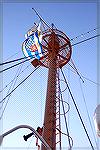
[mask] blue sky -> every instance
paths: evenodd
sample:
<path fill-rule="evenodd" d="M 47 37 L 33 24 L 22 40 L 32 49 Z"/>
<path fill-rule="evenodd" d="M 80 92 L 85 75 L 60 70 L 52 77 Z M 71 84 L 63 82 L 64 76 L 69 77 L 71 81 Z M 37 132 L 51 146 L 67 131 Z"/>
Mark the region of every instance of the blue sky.
<path fill-rule="evenodd" d="M 85 33 L 98 27 L 97 24 L 97 3 L 3 3 L 3 61 L 11 60 L 23 57 L 23 54 L 21 49 L 22 43 L 25 39 L 25 34 L 29 28 L 33 26 L 34 22 L 39 19 L 31 8 L 34 7 L 41 15 L 48 24 L 54 23 L 57 28 L 62 31 L 71 39 L 76 37 L 83 33 Z M 48 69 L 42 67 L 35 72 L 34 72 L 32 76 L 28 79 L 12 93 L 3 116 L 3 133 L 14 127 L 20 124 L 27 124 L 31 126 L 36 129 L 38 126 L 43 126 L 44 112 L 46 95 L 47 83 Z M 96 135 L 93 122 L 93 114 L 97 104 L 97 85 L 84 79 L 84 84 L 80 81 L 78 76 L 72 72 L 68 64 L 62 68 L 67 78 L 74 97 L 78 106 L 92 142 L 95 148 L 95 141 L 90 126 L 80 86 L 80 82 L 81 82 L 87 106 L 90 116 L 93 128 L 97 142 L 99 140 Z M 84 76 L 96 82 L 97 82 L 97 40 L 96 38 L 78 45 L 72 47 L 72 57 L 80 73 Z M 63 94 L 64 101 L 69 102 L 71 108 L 67 116 L 69 124 L 69 128 L 70 134 L 73 139 L 74 144 L 73 148 L 80 147 L 76 149 L 78 150 L 84 147 L 91 148 L 77 114 L 71 99 L 67 90 Z M 7 148 L 8 150 L 11 146 L 14 150 L 18 148 L 20 149 L 28 147 L 28 149 L 31 147 L 36 149 L 35 142 L 35 137 L 31 138 L 26 142 L 22 139 L 23 135 L 29 133 L 30 131 L 25 129 L 21 129 L 4 138 L 2 149 Z M 11 69 L 3 73 L 3 88 L 14 78 L 16 74 L 21 68 L 23 71 L 26 66 L 27 68 L 21 75 L 18 79 L 15 86 L 16 86 L 35 69 L 29 62 L 25 62 L 22 66 Z M 89 37 L 96 35 L 97 30 L 92 32 L 87 34 L 86 33 L 84 37 L 80 37 L 72 41 L 71 44 L 77 43 L 77 42 Z M 62 146 L 67 148 L 68 144 L 67 137 L 62 137 Z M 65 127 L 64 120 L 62 116 L 62 131 L 66 133 Z M 10 86 L 7 86 L 6 90 L 3 91 L 3 97 L 5 97 Z M 61 83 L 62 90 L 65 88 L 65 84 Z M 60 78 L 62 79 L 61 73 Z"/>

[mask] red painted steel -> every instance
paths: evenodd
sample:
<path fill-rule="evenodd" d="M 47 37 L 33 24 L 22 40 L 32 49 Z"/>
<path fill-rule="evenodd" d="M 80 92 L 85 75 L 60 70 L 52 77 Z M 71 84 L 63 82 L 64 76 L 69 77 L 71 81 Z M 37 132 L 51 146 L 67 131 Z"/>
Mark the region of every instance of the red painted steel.
<path fill-rule="evenodd" d="M 57 69 L 62 67 L 69 62 L 71 55 L 72 51 L 70 41 L 68 37 L 62 32 L 56 29 L 52 29 L 52 31 L 50 30 L 45 31 L 43 35 L 43 42 L 42 44 L 43 50 L 46 56 L 45 58 L 41 60 L 41 65 L 47 67 L 49 68 L 48 75 L 47 91 L 45 109 L 44 120 L 43 129 L 43 133 L 42 135 L 45 140 L 52 149 L 52 150 L 56 150 L 56 143 L 59 143 L 56 141 L 57 129 L 57 122 L 56 120 L 61 118 L 57 118 L 55 117 L 58 117 L 57 112 L 59 109 L 57 111 L 57 101 L 60 101 L 59 97 L 57 100 L 57 94 L 57 90 L 59 91 L 58 87 L 57 86 L 57 75 L 59 79 L 59 74 L 57 74 Z M 41 150 L 46 150 L 46 149 L 42 144 Z M 60 122 L 58 121 L 59 122 L 59 126 L 60 126 Z M 61 141 L 61 136 L 60 139 Z M 58 116 L 60 117 L 60 115 Z M 43 65 L 42 64 L 43 62 Z M 60 103 L 59 104 L 60 106 Z"/>

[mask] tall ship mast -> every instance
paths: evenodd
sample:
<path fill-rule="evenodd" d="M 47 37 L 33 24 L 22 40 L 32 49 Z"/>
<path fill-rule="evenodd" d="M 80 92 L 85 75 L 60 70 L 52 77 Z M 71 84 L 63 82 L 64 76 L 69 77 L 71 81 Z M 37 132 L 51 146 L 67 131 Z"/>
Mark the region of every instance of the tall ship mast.
<path fill-rule="evenodd" d="M 25 57 L 14 60 L 8 61 L 0 64 L 1 66 L 14 62 L 25 59 L 26 60 L 7 68 L 2 69 L 0 72 L 1 73 L 22 63 L 23 65 L 23 62 L 27 61 L 31 62 L 31 64 L 32 72 L 27 76 L 14 88 L 9 92 L 6 95 L 0 102 L 1 106 L 1 108 L 3 107 L 2 103 L 4 103 L 6 98 L 8 98 L 7 103 L 6 103 L 2 113 L 1 114 L 0 118 L 1 120 L 8 102 L 9 98 L 14 91 L 36 71 L 39 67 L 45 70 L 45 67 L 48 72 L 47 79 L 46 92 L 45 101 L 45 106 L 43 119 L 41 127 L 38 126 L 36 130 L 32 127 L 27 125 L 20 125 L 13 128 L 0 136 L 0 146 L 2 142 L 4 137 L 16 130 L 22 128 L 27 128 L 31 130 L 31 133 L 27 134 L 28 135 L 23 135 L 24 140 L 26 141 L 32 136 L 36 138 L 36 145 L 38 150 L 62 150 L 63 148 L 63 141 L 62 135 L 67 136 L 66 145 L 68 145 L 67 150 L 72 150 L 73 144 L 73 140 L 71 136 L 70 135 L 69 125 L 69 121 L 66 115 L 67 113 L 70 109 L 69 103 L 63 99 L 63 92 L 67 90 L 68 95 L 73 103 L 77 113 L 80 120 L 80 124 L 81 124 L 84 130 L 87 137 L 87 139 L 90 145 L 92 150 L 95 150 L 94 145 L 92 142 L 84 122 L 77 104 L 71 90 L 70 85 L 69 85 L 66 77 L 63 71 L 63 68 L 66 64 L 70 66 L 73 70 L 73 72 L 77 74 L 82 82 L 83 84 L 84 82 L 83 77 L 82 77 L 72 59 L 72 47 L 79 44 L 95 38 L 99 36 L 100 36 L 100 34 L 98 34 L 82 41 L 80 41 L 74 44 L 71 43 L 71 39 L 63 32 L 58 29 L 53 23 L 50 25 L 45 21 L 44 20 L 34 8 L 32 8 L 35 12 L 39 19 L 39 21 L 35 22 L 33 27 L 26 32 L 24 41 L 22 44 L 22 51 Z M 95 111 L 94 116 L 94 120 L 96 132 L 98 137 L 100 137 L 100 105 L 98 105 Z M 83 92 L 81 86 L 81 90 L 89 120 L 90 125 L 92 130 L 91 120 L 90 120 Z M 61 81 L 63 81 L 65 85 L 66 86 L 64 90 L 62 90 L 61 85 Z M 99 150 L 99 148 L 97 142 L 95 138 L 95 135 L 93 135 L 95 140 L 95 145 L 97 149 L 98 150 Z M 80 35 L 76 37 L 76 39 L 79 37 L 90 33 L 92 30 L 88 32 Z M 16 80 L 19 76 L 20 74 L 20 70 L 17 76 L 16 74 Z M 63 117 L 64 122 L 62 122 L 62 117 L 60 116 L 64 116 Z M 67 106 L 67 111 L 65 108 L 66 104 Z M 32 106 L 32 114 L 33 112 L 33 107 L 35 106 Z M 41 144 L 37 141 L 40 140 Z M 14 78 L 11 82 L 13 83 Z M 30 121 L 34 121 L 33 117 L 32 120 Z M 2 89 L 0 92 L 4 91 Z M 8 85 L 4 88 L 5 89 Z M 64 133 L 63 131 L 64 128 Z"/>
<path fill-rule="evenodd" d="M 45 109 L 44 119 L 43 130 L 43 137 L 53 150 L 56 150 L 56 145 L 59 144 L 61 145 L 61 134 L 60 115 L 60 99 L 59 94 L 60 96 L 59 78 L 59 69 L 63 67 L 66 63 L 67 64 L 70 59 L 72 50 L 71 49 L 71 45 L 68 37 L 62 32 L 58 30 L 53 28 L 53 24 L 52 27 L 52 29 L 45 32 L 44 31 L 43 40 L 43 47 L 47 53 L 48 55 L 46 59 L 47 64 L 44 63 L 45 66 L 48 67 L 48 76 L 47 91 Z M 45 150 L 44 146 L 42 144 L 42 150 Z"/>

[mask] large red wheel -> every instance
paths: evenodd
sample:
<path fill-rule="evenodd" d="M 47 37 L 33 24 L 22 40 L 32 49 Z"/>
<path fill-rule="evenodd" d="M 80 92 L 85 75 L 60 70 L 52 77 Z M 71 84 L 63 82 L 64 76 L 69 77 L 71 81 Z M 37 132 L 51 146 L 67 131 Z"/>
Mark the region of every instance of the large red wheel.
<path fill-rule="evenodd" d="M 49 29 L 45 31 L 44 30 L 43 35 L 42 45 L 44 56 L 45 57 L 41 60 L 39 61 L 41 61 L 41 65 L 46 66 L 44 67 L 49 67 L 49 59 L 50 55 L 54 56 L 56 58 L 57 62 L 57 67 L 61 67 L 60 68 L 62 67 L 69 62 L 70 58 L 71 58 L 72 50 L 71 44 L 69 39 L 63 32 L 56 29 Z M 53 41 L 52 43 L 52 39 L 56 39 Z M 53 49 L 53 51 L 51 50 Z M 53 48 L 52 47 L 53 45 Z"/>

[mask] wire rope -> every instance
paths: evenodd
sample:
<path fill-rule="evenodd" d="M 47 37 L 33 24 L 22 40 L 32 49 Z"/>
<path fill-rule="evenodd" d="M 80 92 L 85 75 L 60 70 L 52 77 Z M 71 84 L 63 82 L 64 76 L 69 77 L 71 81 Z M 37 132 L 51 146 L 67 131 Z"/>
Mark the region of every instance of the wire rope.
<path fill-rule="evenodd" d="M 77 68 L 76 67 L 76 66 L 73 60 L 71 58 L 71 63 L 72 63 L 75 70 L 77 74 L 80 78 L 84 84 L 84 81 L 81 76 Z"/>
<path fill-rule="evenodd" d="M 65 110 L 64 106 L 63 99 L 61 91 L 61 88 L 59 88 L 60 92 L 61 100 L 63 109 L 65 122 L 67 132 L 69 145 L 69 146 L 71 150 L 72 145 L 71 147 L 70 139 L 69 136 L 70 138 L 69 133 L 67 122 L 65 114 Z"/>
<path fill-rule="evenodd" d="M 37 56 L 38 54 L 42 54 L 40 53 L 37 54 L 33 55 L 32 54 L 33 58 L 31 58 L 24 56 L 26 57 L 21 57 L 21 58 L 8 61 L 1 63 L 0 62 L 0 66 L 4 65 L 15 62 L 21 60 L 25 59 L 29 60 L 35 58 L 35 55 Z M 46 52 L 41 52 L 43 53 L 47 52 L 45 51 Z"/>
<path fill-rule="evenodd" d="M 19 51 L 15 53 L 5 60 L 6 62 L 8 60 L 19 53 L 21 51 Z"/>
<path fill-rule="evenodd" d="M 5 96 L 6 97 L 2 99 L 4 100 L 0 101 L 1 104 L 14 90 L 15 92 L 15 89 L 19 87 L 19 85 L 21 85 L 26 79 L 30 77 L 32 73 L 40 67 L 40 65 L 32 71 L 31 74 L 30 74 L 21 82 L 20 83 L 20 84 L 18 84 L 16 88 L 11 91 L 10 93 Z M 46 59 L 46 55 L 43 57 L 45 58 L 44 61 L 44 63 Z M 23 71 L 22 70 L 22 72 L 23 72 Z"/>
<path fill-rule="evenodd" d="M 7 93 L 8 94 L 9 93 L 12 86 L 15 80 L 17 79 L 17 73 L 19 74 L 18 71 L 19 70 L 20 72 L 19 67 L 17 71 L 17 72 L 15 75 L 14 79 L 12 81 L 9 89 Z M 4 100 L 3 103 L 5 102 Z"/>
<path fill-rule="evenodd" d="M 28 58 L 30 57 L 21 57 L 23 58 L 16 59 L 9 61 L 3 62 L 5 63 L 0 63 L 0 67 L 2 65 L 4 65 L 14 62 Z"/>
<path fill-rule="evenodd" d="M 92 80 L 82 75 L 81 75 L 83 78 L 87 80 L 96 85 L 100 86 L 100 84 L 96 82 L 95 82 Z"/>
<path fill-rule="evenodd" d="M 41 21 L 42 22 L 50 29 L 52 30 L 48 23 L 43 19 L 37 11 L 33 8 L 32 8 Z M 100 28 L 100 27 L 96 28 L 93 28 L 95 29 L 89 30 L 89 31 L 79 35 L 80 36 L 76 36 L 75 38 L 71 39 L 72 40 L 76 39 L 76 38 L 81 37 L 85 35 L 86 34 L 88 34 Z M 55 25 L 53 24 L 55 27 L 57 29 Z"/>
<path fill-rule="evenodd" d="M 61 93 L 65 92 L 67 89 L 67 85 L 64 90 L 61 90 Z M 61 79 L 60 78 L 60 83 L 61 81 L 65 83 L 65 81 Z"/>
<path fill-rule="evenodd" d="M 90 82 L 94 84 L 100 86 L 100 84 L 86 77 L 81 74 L 81 75 L 85 80 L 88 80 Z M 68 69 L 70 69 L 71 71 L 72 72 L 76 74 L 76 72 L 73 66 L 71 66 L 71 64 L 69 64 L 69 61 L 68 64 L 72 69 L 66 67 Z M 72 69 L 73 69 L 73 70 Z M 73 71 L 74 70 L 74 71 Z M 84 82 L 85 82 L 85 81 Z"/>
<path fill-rule="evenodd" d="M 100 36 L 100 34 L 98 34 L 96 35 L 91 37 L 81 41 L 74 44 L 71 45 L 74 46 L 82 43 L 88 41 L 92 39 Z"/>
<path fill-rule="evenodd" d="M 87 32 L 83 33 L 79 35 L 74 38 L 70 39 L 70 41 L 72 41 L 79 38 L 80 37 L 84 37 L 84 35 L 89 34 L 94 31 L 98 30 L 100 27 L 96 28 L 95 28 L 91 30 L 90 30 Z"/>
<path fill-rule="evenodd" d="M 26 59 L 26 60 L 16 64 L 4 69 L 5 70 L 1 70 L 0 73 L 1 73 L 14 67 L 20 65 L 20 64 L 30 60 L 32 59 L 33 60 L 34 57 L 35 59 L 35 56 L 33 56 L 33 58 L 26 57 L 25 58 L 29 58 L 29 59 Z M 15 61 L 18 61 L 18 58 L 17 60 L 13 60 L 8 62 L 2 63 L 1 65 Z M 46 55 L 45 55 L 44 58 L 48 56 Z M 38 54 L 34 54 L 37 56 Z M 24 59 L 24 58 L 20 58 L 20 59 Z M 44 53 L 47 51 L 43 52 Z M 38 53 L 40 54 L 42 53 Z"/>
<path fill-rule="evenodd" d="M 97 148 L 97 143 L 93 129 L 91 121 L 87 107 L 84 94 L 82 89 L 82 85 L 80 85 L 81 87 L 82 94 L 85 105 L 88 116 L 89 121 L 93 135 L 95 142 Z M 93 81 L 81 75 L 81 76 L 87 80 L 88 80 L 93 83 L 97 85 L 99 84 L 97 83 L 96 83 Z M 74 69 L 77 74 L 78 75 L 79 75 L 76 71 L 76 69 L 72 68 Z M 71 69 L 71 71 L 72 71 L 72 70 Z M 83 81 L 83 83 L 84 83 L 84 82 Z M 80 84 L 81 84 L 81 83 L 80 82 Z"/>
<path fill-rule="evenodd" d="M 80 72 L 81 79 L 83 77 L 85 79 L 97 85 L 99 85 L 100 86 L 100 84 L 99 83 L 95 82 L 92 80 L 82 75 Z M 75 64 L 74 65 L 75 67 L 74 67 L 70 64 L 70 62 L 68 62 L 68 64 L 73 70 L 70 69 L 73 73 L 77 73 L 77 75 L 79 75 L 79 73 L 76 72 L 76 70 L 77 68 L 75 69 L 76 66 L 75 66 Z M 84 80 L 82 79 L 84 84 Z M 73 70 L 75 70 L 73 71 Z M 67 68 L 68 69 L 68 68 Z"/>
<path fill-rule="evenodd" d="M 46 22 L 44 20 L 34 8 L 31 9 L 34 10 L 34 11 L 39 18 L 47 27 L 51 29 L 50 25 Z"/>
<path fill-rule="evenodd" d="M 67 114 L 69 112 L 70 108 L 70 107 L 69 103 L 68 103 L 64 101 L 63 102 L 66 103 L 68 105 L 68 109 L 65 113 L 64 111 L 64 114 L 59 114 L 62 115 Z M 62 100 L 60 100 L 61 102 L 62 102 Z"/>
<path fill-rule="evenodd" d="M 15 78 L 9 82 L 0 92 L 0 93 L 7 88 L 10 83 L 12 83 Z M 24 67 L 24 71 L 23 69 L 19 75 L 17 75 L 17 79 L 28 67 L 32 64 L 28 65 L 25 69 Z M 44 57 L 45 59 L 45 56 Z"/>
<path fill-rule="evenodd" d="M 1 104 L 9 95 L 13 94 L 11 93 L 13 92 L 26 80 L 37 70 L 40 66 L 39 66 L 33 70 L 25 79 L 21 82 L 8 94 L 0 101 Z"/>
<path fill-rule="evenodd" d="M 17 89 L 17 87 L 23 83 L 30 75 L 31 77 L 31 75 L 34 71 L 24 79 L 21 83 L 8 94 L 7 95 L 3 100 L 7 98 L 7 97 L 11 95 L 12 92 L 16 89 Z M 77 43 L 72 45 L 73 46 L 77 45 L 78 44 L 82 43 L 86 41 L 94 38 L 100 36 L 100 35 L 96 35 L 96 36 L 86 39 Z M 39 18 L 40 14 L 39 16 L 38 13 L 34 10 L 38 16 Z M 70 92 L 69 86 L 67 86 L 69 90 Z M 40 66 L 35 69 L 35 70 L 39 68 Z M 43 22 L 45 21 L 41 19 Z M 11 65 L 11 67 L 9 69 L 13 67 Z M 71 137 L 69 135 L 66 136 Z M 4 69 L 2 72 L 5 71 Z M 14 64 L 13 68 L 15 66 Z M 8 68 L 5 69 L 8 70 Z M 2 102 L 1 100 L 0 104 Z M 72 95 L 71 92 L 70 94 Z M 61 133 L 64 134 L 66 133 Z M 34 9 L 33 7 L 32 9 Z M 18 65 L 17 63 L 16 65 Z M 1 70 L 0 72 L 1 74 Z M 50 27 L 49 26 L 49 28 L 50 28 Z M 82 34 L 81 35 L 82 37 Z M 71 40 L 72 40 L 72 39 L 71 38 Z M 21 61 L 21 63 L 22 63 L 22 62 Z M 1 64 L 0 63 L 0 65 L 1 65 Z M 68 85 L 68 84 L 67 83 L 67 85 Z M 72 97 L 72 99 L 73 99 L 73 98 Z M 64 114 L 65 114 L 65 113 L 64 112 Z M 92 146 L 92 145 L 91 144 L 91 146 Z"/>
<path fill-rule="evenodd" d="M 84 80 L 82 79 L 82 75 L 80 75 L 80 73 L 78 71 L 73 61 L 72 61 L 72 59 L 71 60 L 72 65 L 68 62 L 68 64 L 74 71 L 73 71 L 70 69 L 72 72 L 77 73 L 77 74 L 80 78 L 84 84 Z M 72 66 L 73 65 L 73 66 Z M 74 72 L 75 71 L 75 72 Z"/>
<path fill-rule="evenodd" d="M 66 79 L 64 74 L 62 70 L 62 67 L 61 70 L 62 74 L 67 86 L 69 92 L 75 107 L 81 122 L 83 127 L 88 139 L 91 146 L 92 150 L 94 150 L 94 149 L 93 145 L 89 136 L 86 128 L 82 118 L 81 116 L 78 108 L 75 101 L 71 91 Z"/>
<path fill-rule="evenodd" d="M 30 60 L 31 58 L 30 59 L 26 59 L 26 60 L 16 64 L 4 69 L 1 71 L 0 72 L 1 73 L 12 68 L 21 64 L 25 62 Z"/>
<path fill-rule="evenodd" d="M 15 82 L 14 79 L 7 93 L 8 95 L 12 87 L 12 91 L 13 90 L 15 85 L 18 78 L 17 79 L 17 74 L 19 74 L 22 68 L 22 64 L 19 69 L 18 67 L 18 70 L 15 76 Z M 12 95 L 9 95 L 6 103 L 2 112 L 1 116 L 0 117 L 0 121 L 2 118 L 8 103 L 11 96 Z M 14 85 L 13 83 L 14 81 Z M 5 102 L 4 100 L 3 102 Z M 0 109 L 1 109 L 1 108 L 0 107 Z"/>
<path fill-rule="evenodd" d="M 92 32 L 97 30 L 100 29 L 100 27 L 99 27 L 92 29 L 84 33 L 79 34 L 79 35 L 74 38 L 71 38 L 70 41 L 72 41 L 79 38 L 80 37 L 84 37 L 84 35 L 92 33 Z M 56 29 L 58 28 L 54 25 L 54 26 Z"/>
<path fill-rule="evenodd" d="M 96 147 L 98 147 L 97 144 L 95 136 L 92 125 L 90 117 L 87 106 L 84 94 L 81 82 L 80 81 L 79 79 L 80 87 L 82 94 L 83 99 L 86 109 L 86 110 L 88 117 L 90 125 L 93 135 L 95 141 Z"/>
<path fill-rule="evenodd" d="M 14 77 L 4 88 L 0 91 L 0 93 L 4 91 L 15 79 Z M 28 67 L 32 64 L 29 65 L 22 70 L 17 76 L 17 79 Z"/>
<path fill-rule="evenodd" d="M 84 104 L 85 104 L 86 110 L 87 111 L 88 119 L 89 119 L 89 122 L 91 127 L 92 133 L 93 133 L 93 136 L 97 147 L 97 142 L 96 142 L 96 139 L 94 133 L 90 117 L 89 115 L 89 113 L 87 108 L 86 101 L 85 101 L 85 96 L 84 96 L 83 89 L 82 89 L 82 86 L 80 81 L 80 87 L 82 92 L 83 100 L 84 100 Z M 72 64 L 74 64 L 74 67 L 77 74 L 77 75 L 79 75 L 79 77 L 80 77 L 80 74 L 79 74 L 75 65 L 71 58 L 71 59 Z M 82 81 L 84 83 L 83 80 Z M 92 82 L 94 82 L 92 81 Z M 80 78 L 81 79 L 81 78 Z"/>
<path fill-rule="evenodd" d="M 78 42 L 74 44 L 71 45 L 74 46 L 82 43 L 92 39 L 100 36 L 100 34 L 99 34 L 97 35 L 96 35 L 92 37 L 86 39 L 82 41 Z M 1 74 L 4 70 L 5 71 L 14 67 L 20 64 L 21 63 L 23 63 L 21 62 L 17 64 L 16 64 L 5 69 L 1 71 L 0 72 Z M 7 62 L 0 64 L 1 65 L 2 65 L 15 61 L 19 60 L 18 59 L 16 60 L 15 60 Z M 28 59 L 24 61 L 24 62 L 30 60 Z M 25 58 L 20 58 L 20 59 L 24 59 Z"/>
<path fill-rule="evenodd" d="M 60 133 L 65 135 L 68 136 L 67 134 L 62 132 L 62 131 L 57 128 L 56 128 Z M 71 139 L 72 143 L 71 147 L 73 147 L 73 140 L 71 136 L 68 137 Z"/>

